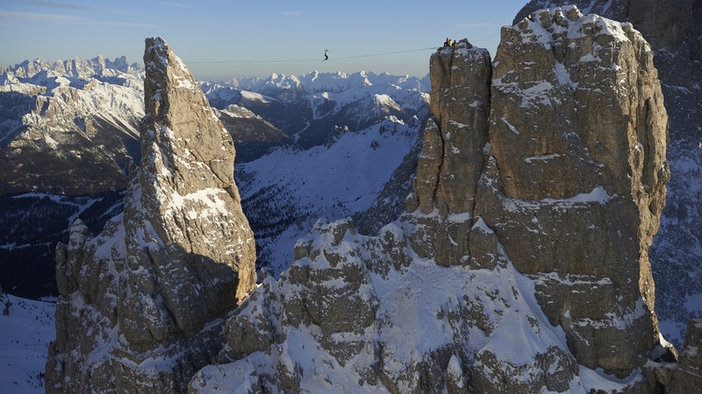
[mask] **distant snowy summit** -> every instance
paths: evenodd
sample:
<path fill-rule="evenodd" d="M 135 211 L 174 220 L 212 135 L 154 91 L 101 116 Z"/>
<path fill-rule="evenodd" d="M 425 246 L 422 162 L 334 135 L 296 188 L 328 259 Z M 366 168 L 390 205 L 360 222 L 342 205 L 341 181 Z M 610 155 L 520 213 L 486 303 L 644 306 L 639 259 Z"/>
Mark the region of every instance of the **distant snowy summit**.
<path fill-rule="evenodd" d="M 45 85 L 53 78 L 57 78 L 76 81 L 89 81 L 93 79 L 107 79 L 119 76 L 121 74 L 129 74 L 140 75 L 143 79 L 143 67 L 137 63 L 129 63 L 125 56 L 111 60 L 101 56 L 90 59 L 76 58 L 62 61 L 48 62 L 40 59 L 28 60 L 16 65 L 9 67 L 3 71 L 0 81 L 4 87 L 12 83 L 25 83 L 39 85 Z"/>
<path fill-rule="evenodd" d="M 138 147 L 133 143 L 138 137 L 138 124 L 143 114 L 143 69 L 135 64 L 128 64 L 125 57 L 110 61 L 101 56 L 91 60 L 75 59 L 59 62 L 28 61 L 8 69 L 0 76 L 0 110 L 4 115 L 0 127 L 0 195 L 27 192 L 49 192 L 73 195 L 95 194 L 106 191 L 125 189 L 129 162 L 138 155 Z"/>
<path fill-rule="evenodd" d="M 97 57 L 89 60 L 77 58 L 49 63 L 38 59 L 9 67 L 0 74 L 0 111 L 4 114 L 0 127 L 0 155 L 3 164 L 0 168 L 0 195 L 33 191 L 83 195 L 125 189 L 129 163 L 138 160 L 138 124 L 143 114 L 143 67 L 122 57 L 113 60 Z M 345 74 L 341 73 L 323 74 L 313 72 L 300 77 L 276 75 L 265 78 L 233 80 L 230 84 L 198 83 L 214 107 L 225 111 L 231 104 L 253 111 L 256 116 L 235 115 L 238 111 L 234 108 L 222 116 L 241 150 L 239 161 L 249 161 L 267 152 L 271 147 L 299 143 L 307 147 L 322 144 L 335 125 L 348 125 L 353 129 L 381 119 L 387 113 L 393 113 L 401 119 L 407 119 L 426 105 L 428 86 L 416 78 L 367 73 Z M 365 114 L 366 120 L 340 118 L 356 117 Z M 103 174 L 100 178 L 92 177 L 93 173 Z"/>

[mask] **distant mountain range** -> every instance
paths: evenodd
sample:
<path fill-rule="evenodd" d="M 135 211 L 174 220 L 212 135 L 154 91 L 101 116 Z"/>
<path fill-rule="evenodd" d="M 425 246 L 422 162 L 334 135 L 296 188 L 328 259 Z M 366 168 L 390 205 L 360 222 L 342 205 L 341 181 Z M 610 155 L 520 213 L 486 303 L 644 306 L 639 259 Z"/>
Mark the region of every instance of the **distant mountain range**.
<path fill-rule="evenodd" d="M 309 73 L 301 76 L 273 75 L 267 78 L 240 78 L 225 83 L 199 82 L 200 87 L 237 145 L 235 175 L 245 213 L 255 233 L 258 255 L 257 268 L 263 276 L 277 278 L 317 240 L 354 225 L 350 239 L 357 248 L 404 212 L 422 147 L 422 135 L 429 113 L 430 79 L 367 73 Z M 56 62 L 28 61 L 6 69 L 0 74 L 0 229 L 0 286 L 9 293 L 32 298 L 56 294 L 54 253 L 57 242 L 67 242 L 69 226 L 80 217 L 94 236 L 108 220 L 121 212 L 128 179 L 140 157 L 139 132 L 144 110 L 143 68 L 122 58 L 111 60 L 100 57 Z M 651 41 L 669 119 L 668 161 L 671 177 L 660 227 L 649 252 L 656 288 L 655 302 L 662 334 L 680 349 L 688 319 L 702 316 L 702 207 L 702 74 L 702 47 L 699 38 L 701 8 L 696 1 L 691 14 L 680 18 L 680 31 L 661 33 L 665 25 L 655 21 L 655 7 L 646 1 L 631 7 L 619 1 L 559 1 L 533 0 L 521 11 L 515 23 L 534 10 L 576 3 L 581 10 L 631 22 Z M 409 279 L 389 277 L 374 271 L 371 276 L 375 282 L 409 289 L 423 279 L 423 270 L 438 275 L 432 266 L 410 271 Z M 461 361 L 454 355 L 437 353 L 437 359 L 447 358 L 449 372 L 461 374 Z M 499 298 L 481 303 L 499 308 Z M 393 227 L 383 233 L 385 237 L 402 231 Z M 546 319 L 539 315 L 538 325 L 547 326 Z M 483 230 L 479 221 L 470 231 Z M 254 310 L 262 300 L 249 304 Z M 447 306 L 455 302 L 447 295 Z M 381 347 L 372 351 L 389 353 Z M 16 305 L 22 301 L 7 297 Z M 669 20 L 668 10 L 661 20 Z M 379 298 L 395 296 L 383 293 Z"/>
<path fill-rule="evenodd" d="M 405 155 L 418 145 L 419 130 L 428 112 L 428 79 L 368 73 L 353 74 L 312 72 L 301 76 L 272 75 L 268 78 L 236 79 L 226 84 L 200 83 L 221 121 L 233 136 L 237 150 L 237 174 L 246 212 L 258 236 L 261 267 L 278 273 L 292 261 L 292 243 L 322 215 L 330 217 L 363 216 Z M 120 58 L 113 61 L 99 57 L 89 60 L 78 58 L 61 62 L 28 61 L 7 69 L 0 76 L 0 153 L 2 160 L 0 175 L 0 221 L 8 231 L 0 235 L 0 284 L 15 294 L 34 297 L 55 294 L 53 258 L 55 243 L 66 239 L 69 224 L 78 217 L 85 221 L 93 232 L 98 233 L 105 221 L 119 212 L 130 164 L 139 160 L 139 123 L 143 114 L 143 67 Z M 398 197 L 376 206 L 376 215 L 385 215 L 388 222 L 398 213 L 405 197 Z M 348 181 L 349 191 L 329 188 L 328 180 L 341 177 Z M 403 194 L 409 191 L 405 173 Z M 283 242 L 278 249 L 269 243 Z"/>

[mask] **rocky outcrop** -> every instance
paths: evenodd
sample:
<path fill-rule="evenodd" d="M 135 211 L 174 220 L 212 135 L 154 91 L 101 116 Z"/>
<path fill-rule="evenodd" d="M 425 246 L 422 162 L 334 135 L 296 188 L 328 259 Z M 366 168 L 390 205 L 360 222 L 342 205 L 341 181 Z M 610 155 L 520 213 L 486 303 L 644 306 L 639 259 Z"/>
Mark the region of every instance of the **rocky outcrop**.
<path fill-rule="evenodd" d="M 452 47 L 443 47 L 431 57 L 430 64 L 432 90 L 430 95 L 433 118 L 429 119 L 425 128 L 422 152 L 419 158 L 414 186 L 416 194 L 408 200 L 407 205 L 410 212 L 418 206 L 423 214 L 437 213 L 442 220 L 438 221 L 421 219 L 416 224 L 427 231 L 418 231 L 414 238 L 414 247 L 420 255 L 435 258 L 438 265 L 467 264 L 468 249 L 467 236 L 472 226 L 469 215 L 474 209 L 477 186 L 485 160 L 483 150 L 487 144 L 491 69 L 490 54 L 484 49 L 474 47 L 466 40 L 462 40 Z M 424 244 L 423 239 L 433 239 L 433 244 Z"/>
<path fill-rule="evenodd" d="M 702 215 L 702 205 L 697 203 L 701 199 L 696 180 L 702 170 L 702 157 L 699 153 L 700 127 L 702 123 L 702 29 L 702 2 L 693 0 L 643 0 L 639 1 L 621 0 L 532 0 L 518 13 L 515 24 L 538 9 L 551 8 L 573 4 L 586 12 L 596 13 L 611 19 L 630 22 L 650 44 L 654 52 L 654 61 L 661 83 L 669 120 L 669 146 L 667 150 L 667 159 L 670 165 L 671 179 L 667 185 L 668 192 L 666 205 L 662 213 L 661 226 L 649 252 L 657 288 L 656 307 L 664 336 L 677 346 L 682 346 L 686 326 L 689 319 L 702 317 L 702 303 L 698 302 L 702 289 L 702 273 L 698 263 L 701 259 L 702 227 L 694 225 Z"/>
<path fill-rule="evenodd" d="M 372 237 L 359 236 L 348 221 L 317 225 L 310 238 L 299 241 L 295 248 L 296 263 L 276 281 L 267 278 L 228 323 L 227 344 L 219 360 L 228 364 L 203 368 L 189 384 L 192 392 L 228 384 L 244 391 L 325 391 L 340 387 L 363 392 L 586 392 L 611 389 L 623 392 L 658 392 L 670 381 L 656 360 L 675 358 L 658 333 L 648 249 L 659 224 L 669 172 L 666 162 L 667 120 L 651 48 L 633 27 L 594 15 L 583 16 L 575 6 L 538 12 L 504 30 L 494 63 L 485 51 L 471 46 L 466 40 L 439 49 L 431 58 L 433 120 L 427 123 L 413 194 L 407 200 L 407 213 Z"/>
<path fill-rule="evenodd" d="M 684 345 L 677 368 L 673 371 L 671 384 L 668 392 L 672 394 L 693 393 L 699 392 L 702 388 L 702 352 L 700 351 L 702 347 L 702 319 L 692 319 L 687 327 L 686 336 Z"/>
<path fill-rule="evenodd" d="M 242 212 L 237 187 L 233 180 L 234 147 L 231 136 L 216 117 L 189 71 L 161 38 L 146 39 L 145 117 L 141 126 L 141 163 L 131 176 L 123 213 L 109 222 L 99 236 L 91 239 L 85 226 L 78 220 L 72 228 L 69 244 L 57 246 L 57 281 L 60 293 L 56 315 L 57 338 L 51 345 L 46 375 L 48 392 L 183 392 L 190 376 L 213 359 L 222 344 L 221 317 L 243 300 L 255 284 L 255 247 L 252 233 Z"/>
<path fill-rule="evenodd" d="M 623 376 L 644 364 L 658 343 L 658 329 L 654 311 L 654 287 L 647 253 L 659 224 L 669 173 L 665 157 L 667 138 L 667 117 L 650 47 L 630 24 L 622 24 L 593 15 L 583 16 L 576 7 L 534 13 L 514 26 L 503 29 L 501 43 L 492 69 L 491 92 L 476 99 L 458 89 L 448 90 L 445 82 L 464 67 L 432 67 L 432 109 L 440 126 L 430 123 L 425 132 L 425 142 L 415 185 L 420 208 L 425 215 L 438 208 L 438 217 L 416 219 L 419 230 L 415 232 L 413 247 L 421 256 L 434 257 L 439 264 L 466 263 L 474 267 L 494 268 L 499 262 L 496 246 L 501 245 L 518 271 L 529 274 L 536 284 L 537 297 L 551 323 L 564 328 L 569 347 L 579 363 Z M 474 139 L 473 146 L 453 167 L 465 166 L 482 177 L 478 186 L 476 177 L 466 173 L 455 177 L 438 175 L 453 157 L 457 135 Z M 432 58 L 432 66 L 440 59 L 462 58 L 468 44 L 460 41 L 456 48 L 444 48 Z M 475 61 L 469 76 L 489 76 L 489 62 Z M 464 121 L 459 115 L 481 105 L 490 109 L 489 120 L 483 109 L 472 121 Z M 468 204 L 448 210 L 444 201 L 475 200 L 475 209 Z M 465 92 L 478 92 L 482 83 L 467 83 Z M 594 301 L 590 289 L 598 289 L 600 296 Z"/>
<path fill-rule="evenodd" d="M 607 1 L 603 0 L 532 0 L 520 10 L 515 19 L 515 23 L 539 9 L 574 5 L 587 12 L 597 13 L 615 20 L 631 22 L 643 35 L 650 44 L 654 50 L 663 49 L 672 54 L 691 60 L 702 60 L 702 43 L 699 38 L 702 33 L 702 27 L 699 23 L 702 12 L 702 4 L 697 0 L 644 0 L 640 1 L 622 0 Z M 662 70 L 665 80 L 674 75 L 668 74 L 668 70 Z"/>
<path fill-rule="evenodd" d="M 495 233 L 518 270 L 531 275 L 537 284 L 537 298 L 552 324 L 563 326 L 571 350 L 580 364 L 625 376 L 644 364 L 657 344 L 659 335 L 654 309 L 654 286 L 647 252 L 658 228 L 669 172 L 665 158 L 667 138 L 667 117 L 650 47 L 630 24 L 622 24 L 593 15 L 584 16 L 574 7 L 536 12 L 513 27 L 504 28 L 493 72 L 490 125 L 491 156 L 488 162 L 475 215 L 481 217 Z M 591 289 L 597 289 L 598 297 L 592 298 Z"/>
<path fill-rule="evenodd" d="M 497 381 L 503 391 L 518 392 L 584 390 L 577 376 L 578 366 L 574 359 L 559 343 L 561 339 L 557 329 L 551 326 L 541 312 L 528 306 L 536 303 L 530 281 L 507 264 L 492 270 L 472 270 L 460 265 L 443 267 L 428 259 L 414 259 L 408 235 L 412 230 L 412 224 L 397 222 L 384 227 L 376 238 L 355 234 L 353 223 L 345 220 L 332 223 L 318 222 L 309 237 L 299 241 L 295 248 L 296 261 L 277 281 L 268 276 L 227 323 L 226 345 L 219 357 L 219 364 L 205 367 L 193 377 L 189 389 L 193 392 L 206 391 L 215 387 L 252 392 L 330 391 L 403 393 L 408 392 L 443 392 L 456 393 L 492 391 Z"/>
<path fill-rule="evenodd" d="M 415 182 L 420 208 L 425 213 L 431 213 L 436 207 L 443 218 L 453 213 L 469 212 L 473 210 L 476 187 L 480 176 L 484 158 L 482 150 L 487 141 L 487 116 L 489 112 L 489 98 L 491 71 L 491 59 L 487 50 L 473 47 L 465 39 L 450 47 L 443 47 L 430 58 L 430 75 L 432 86 L 430 97 L 430 105 L 434 118 L 430 119 L 425 129 L 423 150 L 419 160 L 418 171 Z"/>

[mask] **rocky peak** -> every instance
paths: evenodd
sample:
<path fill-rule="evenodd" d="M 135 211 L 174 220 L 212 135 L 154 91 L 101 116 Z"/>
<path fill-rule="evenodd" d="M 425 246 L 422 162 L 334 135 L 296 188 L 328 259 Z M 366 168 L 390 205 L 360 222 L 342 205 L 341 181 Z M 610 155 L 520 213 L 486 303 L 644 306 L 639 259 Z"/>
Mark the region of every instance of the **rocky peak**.
<path fill-rule="evenodd" d="M 451 213 L 472 212 L 477 183 L 483 164 L 482 150 L 487 140 L 487 116 L 489 112 L 489 95 L 491 72 L 490 55 L 485 49 L 475 48 L 466 40 L 462 40 L 450 47 L 446 46 L 442 48 L 430 58 L 430 76 L 432 87 L 430 95 L 430 105 L 433 116 L 428 122 L 423 151 L 419 161 L 418 173 L 415 183 L 420 206 L 423 213 L 430 213 L 436 206 L 443 217 Z"/>
<path fill-rule="evenodd" d="M 623 375 L 642 365 L 658 342 L 658 329 L 654 309 L 654 287 L 647 253 L 659 225 L 669 172 L 665 156 L 667 140 L 667 116 L 650 46 L 632 26 L 593 15 L 585 16 L 574 6 L 537 11 L 510 27 L 503 28 L 500 46 L 491 71 L 489 58 L 485 61 L 465 42 L 442 48 L 432 58 L 432 111 L 436 122 L 428 122 L 415 182 L 416 200 L 410 199 L 407 207 L 411 212 L 418 205 L 425 216 L 438 208 L 439 217 L 413 216 L 417 229 L 411 237 L 415 251 L 443 265 L 466 264 L 473 267 L 492 268 L 505 262 L 494 249 L 500 244 L 517 270 L 532 275 L 541 305 L 552 323 L 564 327 L 570 348 L 579 363 Z M 580 286 L 603 289 L 599 303 L 593 303 L 590 294 L 572 291 L 575 276 Z M 457 205 L 450 202 L 475 200 L 475 205 Z M 588 322 L 596 321 L 601 330 L 592 330 Z M 592 347 L 598 342 L 606 352 Z M 630 338 L 633 332 L 638 333 L 636 342 Z M 455 144 L 462 139 L 470 144 Z"/>
<path fill-rule="evenodd" d="M 512 27 L 505 27 L 495 61 L 464 40 L 431 55 L 432 119 L 427 123 L 412 196 L 407 199 L 407 213 L 382 229 L 377 237 L 359 237 L 348 221 L 319 225 L 309 239 L 299 241 L 295 248 L 296 263 L 276 281 L 269 277 L 227 323 L 227 342 L 219 361 L 230 363 L 202 369 L 192 380 L 189 389 L 206 391 L 225 384 L 247 391 L 324 391 L 336 386 L 376 392 L 590 392 L 613 389 L 623 392 L 660 392 L 669 381 L 661 360 L 674 360 L 674 353 L 660 337 L 653 305 L 654 289 L 647 252 L 658 226 L 669 174 L 666 161 L 667 119 L 650 46 L 632 26 L 592 15 L 584 16 L 575 6 L 535 12 Z"/>
<path fill-rule="evenodd" d="M 126 229 L 128 259 L 138 261 L 139 267 L 151 267 L 149 276 L 165 274 L 160 279 L 164 284 L 159 293 L 179 329 L 188 333 L 199 329 L 211 316 L 220 314 L 240 302 L 255 284 L 255 248 L 253 234 L 241 209 L 239 194 L 233 178 L 234 146 L 230 135 L 217 118 L 188 70 L 161 38 L 149 38 L 146 43 L 144 61 L 146 66 L 145 93 L 146 116 L 143 121 L 141 138 L 142 158 L 134 183 L 130 187 L 125 203 L 125 215 L 131 224 Z M 151 283 L 136 280 L 129 283 L 144 283 L 142 288 L 134 293 L 137 299 L 154 290 Z M 142 332 L 133 334 L 149 342 L 155 328 L 141 327 Z M 166 317 L 164 329 L 171 324 Z M 142 318 L 133 324 L 141 326 Z M 184 282 L 193 283 L 183 289 Z M 137 269 L 136 276 L 143 272 Z"/>
<path fill-rule="evenodd" d="M 654 50 L 663 49 L 672 53 L 677 53 L 690 60 L 702 60 L 702 43 L 700 39 L 702 32 L 702 27 L 699 22 L 702 17 L 702 3 L 698 0 L 641 0 L 637 1 L 621 0 L 532 0 L 518 13 L 514 21 L 515 24 L 533 12 L 540 9 L 559 7 L 567 5 L 575 5 L 586 13 L 596 13 L 614 20 L 631 22 L 643 35 L 650 44 Z"/>
<path fill-rule="evenodd" d="M 654 287 L 647 252 L 659 224 L 669 172 L 665 156 L 667 140 L 667 117 L 651 49 L 641 35 L 630 24 L 616 22 L 592 14 L 583 16 L 575 6 L 535 12 L 512 27 L 503 27 L 501 44 L 495 59 L 491 96 L 490 135 L 491 154 L 483 181 L 476 212 L 495 233 L 518 270 L 531 275 L 537 284 L 537 297 L 551 322 L 564 328 L 569 346 L 579 363 L 623 376 L 644 364 L 658 343 L 658 328 L 654 311 Z M 593 298 L 589 291 L 573 291 L 574 286 L 598 289 L 599 297 Z"/>
<path fill-rule="evenodd" d="M 52 392 L 148 392 L 182 392 L 189 377 L 208 362 L 219 349 L 222 334 L 215 322 L 238 304 L 255 285 L 255 248 L 253 234 L 242 212 L 237 188 L 233 180 L 234 147 L 231 137 L 218 120 L 188 70 L 161 38 L 148 38 L 146 42 L 145 116 L 141 126 L 142 161 L 131 176 L 123 214 L 110 221 L 98 237 L 90 239 L 83 224 L 77 222 L 71 231 L 71 244 L 57 247 L 57 278 L 60 294 L 57 306 L 57 340 L 51 345 L 47 373 L 47 391 Z M 151 360 L 169 358 L 172 362 L 153 365 Z"/>

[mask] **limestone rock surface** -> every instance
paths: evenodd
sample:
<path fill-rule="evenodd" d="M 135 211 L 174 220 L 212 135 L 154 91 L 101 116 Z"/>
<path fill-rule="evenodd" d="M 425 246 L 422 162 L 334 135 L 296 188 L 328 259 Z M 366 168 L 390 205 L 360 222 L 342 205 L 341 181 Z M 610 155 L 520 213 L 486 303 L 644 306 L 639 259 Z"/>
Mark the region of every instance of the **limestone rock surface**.
<path fill-rule="evenodd" d="M 430 213 L 436 206 L 443 217 L 451 213 L 470 212 L 473 208 L 476 187 L 483 164 L 484 157 L 482 150 L 487 140 L 487 116 L 489 112 L 489 95 L 491 71 L 491 61 L 489 53 L 485 49 L 473 47 L 467 40 L 462 40 L 451 47 L 443 47 L 430 58 L 430 75 L 432 86 L 430 94 L 430 105 L 433 115 L 426 128 L 423 150 L 419 160 L 418 171 L 415 184 L 422 212 Z"/>
<path fill-rule="evenodd" d="M 654 54 L 653 60 L 659 75 L 669 120 L 669 143 L 666 156 L 670 167 L 671 178 L 667 185 L 666 205 L 662 213 L 661 226 L 649 251 L 653 274 L 657 286 L 656 308 L 661 327 L 666 339 L 682 348 L 686 327 L 689 319 L 702 317 L 702 303 L 697 301 L 702 291 L 702 270 L 698 269 L 701 260 L 702 227 L 693 224 L 702 216 L 702 206 L 697 202 L 701 200 L 696 180 L 702 171 L 702 157 L 699 153 L 700 129 L 702 122 L 702 23 L 702 2 L 695 0 L 531 0 L 519 13 L 513 23 L 517 23 L 536 10 L 574 4 L 586 13 L 595 13 L 614 20 L 631 23 L 650 44 Z"/>
<path fill-rule="evenodd" d="M 672 380 L 669 393 L 673 394 L 680 393 L 694 393 L 702 390 L 702 350 L 702 319 L 693 319 L 688 324 L 684 346 L 680 355 L 680 359 L 677 367 L 672 374 Z"/>
<path fill-rule="evenodd" d="M 551 322 L 564 328 L 571 349 L 579 363 L 623 376 L 644 364 L 659 338 L 654 308 L 654 287 L 648 255 L 652 239 L 659 226 L 669 173 L 665 156 L 667 140 L 667 116 L 650 46 L 630 24 L 616 22 L 594 15 L 583 16 L 575 6 L 535 12 L 514 26 L 503 28 L 502 39 L 495 61 L 491 97 L 490 134 L 491 156 L 480 188 L 476 212 L 497 235 L 517 269 L 532 276 L 537 284 L 537 296 Z M 589 291 L 574 291 L 573 286 L 585 285 Z"/>
<path fill-rule="evenodd" d="M 431 118 L 427 123 L 413 191 L 406 202 L 407 212 L 373 237 L 357 235 L 348 221 L 318 224 L 310 238 L 299 241 L 294 250 L 296 262 L 276 281 L 268 277 L 228 322 L 227 344 L 219 360 L 228 363 L 204 368 L 190 382 L 191 391 L 207 391 L 225 384 L 243 391 L 327 391 L 338 387 L 357 392 L 595 392 L 612 388 L 618 392 L 660 392 L 668 384 L 665 343 L 659 336 L 648 250 L 659 223 L 669 173 L 666 161 L 667 119 L 651 48 L 632 26 L 592 15 L 584 16 L 575 6 L 536 12 L 512 27 L 505 27 L 494 63 L 485 51 L 471 46 L 466 40 L 441 48 L 431 57 Z"/>
<path fill-rule="evenodd" d="M 428 218 L 418 218 L 417 225 L 420 229 L 414 237 L 414 246 L 421 255 L 434 256 L 439 265 L 468 264 L 468 233 L 472 225 L 469 219 L 474 208 L 477 185 L 484 165 L 485 157 L 483 150 L 487 144 L 491 65 L 490 55 L 485 49 L 473 47 L 467 40 L 462 40 L 450 47 L 444 46 L 432 55 L 430 62 L 430 76 L 432 83 L 430 101 L 433 117 L 428 120 L 424 132 L 423 148 L 418 160 L 417 173 L 414 183 L 415 194 L 408 199 L 408 211 L 414 211 L 417 205 L 422 213 L 429 215 L 435 212 L 442 220 L 438 221 Z M 425 244 L 425 239 L 434 239 L 433 243 Z"/>
<path fill-rule="evenodd" d="M 56 315 L 57 339 L 51 344 L 47 372 L 47 392 L 183 392 L 190 376 L 213 359 L 222 344 L 221 317 L 239 303 L 256 284 L 254 236 L 241 210 L 239 195 L 233 178 L 234 146 L 231 137 L 218 120 L 186 67 L 161 38 L 148 38 L 146 42 L 145 116 L 141 126 L 141 162 L 131 175 L 123 213 L 109 222 L 99 236 L 91 238 L 81 221 L 73 225 L 69 245 L 57 246 L 57 280 L 60 292 Z"/>

